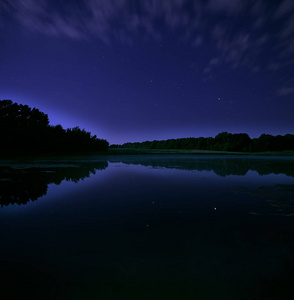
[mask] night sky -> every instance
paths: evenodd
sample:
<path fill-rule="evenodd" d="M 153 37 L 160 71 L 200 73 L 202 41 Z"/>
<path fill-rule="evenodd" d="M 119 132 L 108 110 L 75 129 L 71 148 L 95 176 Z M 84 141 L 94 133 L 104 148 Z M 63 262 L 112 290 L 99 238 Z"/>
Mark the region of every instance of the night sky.
<path fill-rule="evenodd" d="M 51 125 L 61 124 L 65 128 L 79 126 L 101 138 L 108 139 L 109 144 L 159 139 L 214 136 L 223 131 L 234 133 L 248 133 L 252 139 L 263 133 L 276 135 L 294 132 L 294 0 L 210 0 L 205 1 L 173 0 L 91 0 L 85 1 L 55 0 L 0 0 L 0 99 L 10 99 L 15 102 L 35 107 L 48 114 Z"/>

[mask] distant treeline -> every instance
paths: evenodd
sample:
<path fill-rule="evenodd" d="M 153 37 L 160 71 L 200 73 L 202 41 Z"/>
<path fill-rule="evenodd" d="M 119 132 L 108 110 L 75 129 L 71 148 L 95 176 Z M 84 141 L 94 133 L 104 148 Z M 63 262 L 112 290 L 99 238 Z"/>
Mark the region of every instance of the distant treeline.
<path fill-rule="evenodd" d="M 49 124 L 49 119 L 47 115 L 35 108 L 31 109 L 28 105 L 14 103 L 10 100 L 0 100 L 0 153 L 5 154 L 32 154 L 39 153 L 43 154 L 68 153 L 73 153 L 89 151 L 104 151 L 108 149 L 109 143 L 105 140 L 96 138 L 96 135 L 92 136 L 91 133 L 77 127 L 65 129 L 60 125 L 53 126 Z"/>
<path fill-rule="evenodd" d="M 191 137 L 189 138 L 184 138 L 163 140 L 159 140 L 131 143 L 126 143 L 122 145 L 111 145 L 111 147 L 116 148 L 146 149 L 189 149 L 202 150 L 223 151 L 246 152 L 256 152 L 281 151 L 294 150 L 294 135 L 288 134 L 282 136 L 280 135 L 274 136 L 267 134 L 263 134 L 258 138 L 251 139 L 247 133 L 232 134 L 227 132 L 222 132 L 213 138 L 211 137 L 206 138 L 202 137 L 196 138 Z"/>

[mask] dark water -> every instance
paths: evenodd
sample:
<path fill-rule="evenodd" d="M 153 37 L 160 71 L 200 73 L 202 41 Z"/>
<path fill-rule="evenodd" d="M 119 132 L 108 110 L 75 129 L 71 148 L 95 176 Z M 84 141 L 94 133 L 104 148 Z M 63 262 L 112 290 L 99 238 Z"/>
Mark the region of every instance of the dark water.
<path fill-rule="evenodd" d="M 173 156 L 143 156 L 83 157 L 10 162 L 0 160 L 0 198 L 1 202 L 0 223 L 0 262 L 1 272 L 0 299 L 235 299 L 294 299 L 294 159 L 285 157 Z"/>

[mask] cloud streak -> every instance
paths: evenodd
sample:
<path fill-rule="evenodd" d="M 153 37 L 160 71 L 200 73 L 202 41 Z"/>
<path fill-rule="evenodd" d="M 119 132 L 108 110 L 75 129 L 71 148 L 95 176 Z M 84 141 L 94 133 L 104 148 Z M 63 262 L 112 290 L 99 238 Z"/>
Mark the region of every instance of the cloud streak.
<path fill-rule="evenodd" d="M 292 87 L 284 87 L 282 88 L 278 90 L 277 90 L 276 94 L 279 96 L 286 96 L 294 94 L 294 88 Z"/>
<path fill-rule="evenodd" d="M 195 48 L 195 51 L 208 44 L 213 44 L 218 51 L 218 55 L 209 59 L 204 70 L 205 75 L 212 72 L 224 63 L 234 69 L 240 66 L 245 66 L 254 71 L 261 69 L 272 71 L 278 71 L 280 66 L 285 65 L 294 53 L 294 5 L 292 0 L 286 0 L 270 6 L 268 1 L 262 0 L 211 0 L 207 2 L 183 0 L 167 0 L 163 1 L 153 0 L 140 1 L 136 0 L 97 0 L 62 2 L 58 2 L 46 0 L 15 0 L 0 3 L 0 8 L 11 16 L 21 25 L 24 30 L 40 34 L 77 40 L 84 40 L 99 39 L 106 43 L 111 43 L 114 39 L 126 44 L 134 44 L 138 39 L 153 41 L 158 43 L 164 41 L 167 30 L 177 32 L 180 28 L 181 36 L 180 41 Z M 274 61 L 275 51 L 279 51 L 279 61 Z M 263 66 L 261 62 L 261 56 L 263 60 Z"/>

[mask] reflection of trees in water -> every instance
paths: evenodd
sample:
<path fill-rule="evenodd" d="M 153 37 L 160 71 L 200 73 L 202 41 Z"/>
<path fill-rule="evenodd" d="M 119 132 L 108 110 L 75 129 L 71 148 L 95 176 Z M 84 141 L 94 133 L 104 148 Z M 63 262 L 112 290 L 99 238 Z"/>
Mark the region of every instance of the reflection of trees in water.
<path fill-rule="evenodd" d="M 62 160 L 57 163 L 37 166 L 31 165 L 14 167 L 4 166 L 0 166 L 0 205 L 7 205 L 16 203 L 20 204 L 24 204 L 32 200 L 36 200 L 47 193 L 48 184 L 53 183 L 58 185 L 64 180 L 76 182 L 93 174 L 98 170 L 106 169 L 108 165 L 108 161 L 92 162 L 73 162 L 62 164 Z M 283 174 L 294 177 L 294 160 L 289 159 L 251 158 L 242 158 L 232 157 L 228 158 L 218 157 L 179 157 L 173 157 L 163 156 L 157 157 L 147 156 L 135 156 L 131 157 L 112 157 L 110 162 L 121 162 L 125 164 L 129 164 L 187 170 L 208 171 L 212 171 L 219 176 L 238 175 L 245 175 L 249 170 L 258 172 L 259 175 L 274 174 Z"/>
<path fill-rule="evenodd" d="M 148 160 L 138 157 L 134 157 L 121 161 L 126 164 L 137 164 L 145 166 L 159 167 L 186 170 L 211 171 L 220 176 L 237 175 L 242 176 L 246 175 L 249 170 L 256 171 L 259 175 L 276 174 L 284 174 L 288 176 L 294 177 L 294 159 L 277 159 L 263 158 L 259 159 L 251 158 L 221 158 L 206 157 L 196 158 L 183 158 L 179 159 L 175 158 L 167 159 L 163 157 L 158 159 L 149 157 Z M 279 184 L 274 186 L 263 186 L 251 191 L 245 187 L 240 187 L 231 193 L 238 194 L 245 194 L 256 197 L 261 197 L 267 201 L 273 209 L 270 214 L 285 216 L 294 216 L 294 185 Z M 266 212 L 251 212 L 254 214 L 263 214 Z"/>
<path fill-rule="evenodd" d="M 139 157 L 127 158 L 120 161 L 126 164 L 137 164 L 147 166 L 169 168 L 187 170 L 208 171 L 212 171 L 219 176 L 238 175 L 246 175 L 249 170 L 256 171 L 259 175 L 276 174 L 284 174 L 288 176 L 294 177 L 294 159 L 271 159 L 263 158 L 259 159 L 251 158 L 220 158 L 204 157 L 198 158 L 196 156 L 192 158 L 184 158 L 186 157 L 178 158 L 155 158 L 149 157 L 148 159 Z"/>
<path fill-rule="evenodd" d="M 6 166 L 0 167 L 0 200 L 1 206 L 12 204 L 25 204 L 31 200 L 34 201 L 41 197 L 47 193 L 48 185 L 52 183 L 59 185 L 63 180 L 76 182 L 90 176 L 90 174 L 95 174 L 97 170 L 107 169 L 108 164 L 107 160 L 102 162 L 88 163 L 84 163 L 65 165 L 61 167 L 56 165 L 40 167 L 18 168 L 13 168 Z"/>

